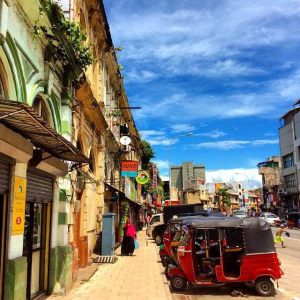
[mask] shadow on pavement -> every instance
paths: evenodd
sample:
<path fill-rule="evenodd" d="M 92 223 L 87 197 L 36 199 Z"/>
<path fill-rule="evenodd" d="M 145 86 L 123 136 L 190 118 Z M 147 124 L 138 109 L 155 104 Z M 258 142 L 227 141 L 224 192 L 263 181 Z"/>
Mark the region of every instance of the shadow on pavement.
<path fill-rule="evenodd" d="M 232 284 L 230 285 L 226 285 L 218 287 L 201 287 L 189 286 L 186 291 L 182 292 L 179 292 L 173 291 L 169 285 L 170 292 L 175 295 L 182 296 L 194 296 L 192 295 L 199 296 L 203 295 L 210 296 L 231 296 L 232 291 L 237 291 L 241 292 L 242 295 L 233 297 L 231 298 L 256 297 L 255 299 L 266 299 L 266 297 L 260 296 L 256 293 L 255 288 L 247 287 L 245 285 L 241 284 Z M 267 297 L 268 299 L 273 298 L 271 297 Z M 192 299 L 194 298 L 190 298 L 188 299 Z"/>

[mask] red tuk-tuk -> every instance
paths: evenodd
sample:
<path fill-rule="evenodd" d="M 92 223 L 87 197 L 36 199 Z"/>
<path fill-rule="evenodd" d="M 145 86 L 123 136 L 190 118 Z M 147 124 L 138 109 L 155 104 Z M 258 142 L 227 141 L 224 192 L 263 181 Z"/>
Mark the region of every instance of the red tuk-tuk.
<path fill-rule="evenodd" d="M 283 273 L 279 266 L 279 263 L 274 245 L 273 238 L 270 226 L 267 222 L 258 218 L 245 218 L 203 219 L 194 220 L 191 225 L 182 227 L 183 238 L 179 244 L 177 251 L 178 266 L 169 265 L 168 271 L 168 275 L 171 279 L 171 287 L 177 291 L 182 291 L 186 288 L 187 283 L 200 286 L 216 286 L 230 283 L 243 282 L 247 285 L 254 285 L 258 294 L 265 296 L 269 296 L 275 293 L 274 285 L 272 280 L 278 280 Z"/>
<path fill-rule="evenodd" d="M 290 228 L 291 229 L 295 227 L 296 228 L 300 228 L 299 223 L 300 216 L 300 212 L 291 212 L 287 214 L 287 224 L 288 228 Z"/>
<path fill-rule="evenodd" d="M 174 253 L 172 254 L 171 244 L 174 238 L 176 233 L 180 230 L 181 226 L 185 224 L 190 224 L 194 221 L 200 218 L 224 218 L 223 214 L 219 212 L 215 212 L 211 213 L 204 211 L 193 215 L 187 215 L 181 216 L 178 218 L 174 218 L 169 221 L 167 225 L 167 229 L 165 231 L 163 235 L 163 239 L 164 247 L 160 249 L 160 255 L 163 266 L 167 267 L 169 263 L 170 263 L 175 260 L 173 259 Z"/>

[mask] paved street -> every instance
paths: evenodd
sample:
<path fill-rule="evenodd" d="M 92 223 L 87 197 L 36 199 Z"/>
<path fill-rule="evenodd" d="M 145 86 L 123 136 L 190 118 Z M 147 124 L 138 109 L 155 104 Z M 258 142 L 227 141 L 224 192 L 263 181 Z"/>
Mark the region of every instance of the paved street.
<path fill-rule="evenodd" d="M 158 248 L 152 240 L 146 240 L 145 231 L 141 231 L 138 237 L 140 243 L 140 247 L 135 253 L 134 257 L 126 257 L 118 255 L 118 261 L 114 264 L 100 264 L 97 272 L 89 281 L 74 289 L 66 296 L 50 296 L 48 300 L 107 299 L 141 299 L 150 300 L 154 299 L 179 300 L 232 299 L 230 293 L 234 287 L 212 288 L 190 289 L 183 293 L 175 293 L 171 292 L 163 273 L 163 269 L 159 261 Z M 285 275 L 279 282 L 279 288 L 274 299 L 279 300 L 296 300 L 300 299 L 300 272 L 296 269 L 298 265 L 300 257 L 299 251 L 300 247 L 300 231 L 291 230 L 291 237 L 286 239 L 287 248 L 278 248 L 279 255 Z M 263 297 L 259 297 L 253 289 L 246 288 L 243 286 L 235 286 L 251 299 L 266 299 Z"/>

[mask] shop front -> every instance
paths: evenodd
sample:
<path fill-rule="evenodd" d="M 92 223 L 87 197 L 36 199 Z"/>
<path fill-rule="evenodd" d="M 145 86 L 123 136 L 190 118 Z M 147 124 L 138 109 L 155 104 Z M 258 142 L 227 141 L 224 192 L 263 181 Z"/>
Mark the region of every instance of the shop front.
<path fill-rule="evenodd" d="M 49 256 L 50 225 L 51 217 L 50 219 L 51 206 L 53 199 L 53 186 L 55 178 L 50 174 L 34 168 L 29 168 L 27 171 L 27 187 L 25 213 L 25 226 L 24 235 L 23 254 L 27 259 L 27 298 L 30 299 L 44 292 L 47 287 L 47 280 Z"/>
<path fill-rule="evenodd" d="M 61 202 L 61 193 L 64 191 L 59 188 L 60 181 L 68 174 L 68 165 L 63 161 L 83 162 L 90 163 L 88 159 L 69 142 L 47 125 L 27 104 L 10 101 L 0 100 L 0 228 L 1 232 L 0 257 L 1 300 L 32 299 L 53 291 L 55 284 L 65 285 L 67 273 L 72 272 L 68 265 L 68 257 L 72 255 L 64 235 L 67 227 L 65 208 L 65 202 Z"/>
<path fill-rule="evenodd" d="M 11 163 L 9 159 L 0 153 L 0 238 L 0 295 L 0 299 L 3 299 L 4 283 L 5 266 L 5 262 L 7 254 L 7 235 L 8 213 L 8 207 L 9 191 L 10 183 Z"/>

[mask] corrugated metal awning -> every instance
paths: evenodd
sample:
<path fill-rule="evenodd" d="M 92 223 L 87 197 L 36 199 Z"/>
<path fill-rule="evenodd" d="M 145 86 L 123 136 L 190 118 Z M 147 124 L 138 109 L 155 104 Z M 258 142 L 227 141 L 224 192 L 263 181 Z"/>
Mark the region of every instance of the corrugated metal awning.
<path fill-rule="evenodd" d="M 30 106 L 24 103 L 8 100 L 0 100 L 0 122 L 12 130 L 18 133 L 30 141 L 38 148 L 49 153 L 54 156 L 63 160 L 76 162 L 91 163 L 91 161 L 78 149 L 70 142 L 54 130 L 40 117 L 37 114 Z"/>

